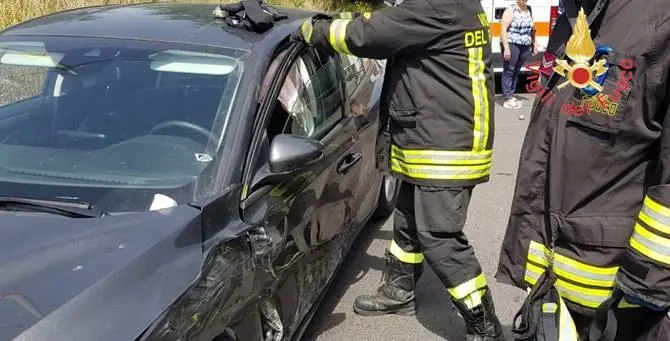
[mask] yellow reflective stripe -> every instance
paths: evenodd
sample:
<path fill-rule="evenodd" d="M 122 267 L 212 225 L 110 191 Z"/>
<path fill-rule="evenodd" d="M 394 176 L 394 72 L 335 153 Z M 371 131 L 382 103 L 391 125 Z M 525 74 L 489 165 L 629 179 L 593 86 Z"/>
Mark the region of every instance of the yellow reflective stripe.
<path fill-rule="evenodd" d="M 562 265 L 568 265 L 577 269 L 580 271 L 588 272 L 589 277 L 595 275 L 600 276 L 615 276 L 618 271 L 618 266 L 606 267 L 600 267 L 594 266 L 574 260 L 560 254 L 554 253 L 554 259 L 555 263 L 559 263 Z"/>
<path fill-rule="evenodd" d="M 477 152 L 469 151 L 450 151 L 428 150 L 410 150 L 402 149 L 392 144 L 391 156 L 407 163 L 416 164 L 447 165 L 482 165 L 491 162 L 492 151 L 490 150 Z"/>
<path fill-rule="evenodd" d="M 593 289 L 583 288 L 564 281 L 559 278 L 556 283 L 555 286 L 562 297 L 570 301 L 581 305 L 587 307 L 595 309 L 611 295 L 614 289 Z M 527 263 L 526 273 L 523 280 L 531 286 L 534 286 L 539 278 L 546 270 L 529 263 Z M 638 305 L 632 304 L 622 299 L 618 307 L 621 308 L 632 308 L 639 307 Z"/>
<path fill-rule="evenodd" d="M 615 276 L 618 271 L 618 266 L 608 267 L 599 267 L 580 262 L 557 253 L 554 253 L 554 272 L 560 276 L 583 284 L 606 287 L 613 287 Z M 545 267 L 549 265 L 549 260 L 551 257 L 551 251 L 543 245 L 534 241 L 531 241 L 528 254 L 528 259 Z"/>
<path fill-rule="evenodd" d="M 311 21 L 311 19 L 304 21 L 301 26 L 301 30 L 303 37 L 304 38 L 306 42 L 311 42 L 311 38 L 313 33 L 313 27 Z"/>
<path fill-rule="evenodd" d="M 652 199 L 648 196 L 646 196 L 641 210 L 639 214 L 638 218 L 646 224 L 655 229 L 666 234 L 670 234 L 670 210 Z"/>
<path fill-rule="evenodd" d="M 583 263 L 560 254 L 554 253 L 553 271 L 559 277 L 555 285 L 561 296 L 570 301 L 591 308 L 596 308 L 613 293 L 615 277 L 619 267 L 599 267 Z M 551 251 L 541 243 L 531 241 L 529 246 L 524 281 L 533 286 L 550 265 Z M 619 308 L 638 307 L 622 300 Z M 583 285 L 599 286 L 603 288 L 590 288 Z M 566 279 L 571 281 L 575 283 L 567 282 Z"/>
<path fill-rule="evenodd" d="M 363 18 L 364 17 L 369 20 L 370 18 L 371 20 L 371 15 L 373 15 L 369 12 L 364 12 L 363 14 Z"/>
<path fill-rule="evenodd" d="M 639 224 L 636 224 L 632 235 L 629 242 L 631 247 L 639 252 L 643 255 L 649 258 L 664 264 L 670 265 L 670 239 L 655 234 Z"/>
<path fill-rule="evenodd" d="M 422 263 L 424 259 L 423 253 L 415 253 L 407 252 L 401 249 L 394 240 L 392 240 L 389 251 L 390 253 L 403 263 L 418 264 Z"/>
<path fill-rule="evenodd" d="M 645 195 L 645 199 L 642 206 L 647 207 L 656 213 L 666 217 L 668 219 L 670 219 L 670 208 L 668 208 L 652 199 L 651 197 Z"/>
<path fill-rule="evenodd" d="M 329 35 L 329 41 L 334 50 L 340 53 L 351 54 L 347 46 L 346 39 L 346 29 L 351 19 L 334 19 L 330 26 Z"/>
<path fill-rule="evenodd" d="M 591 308 L 596 308 L 612 294 L 612 289 L 590 289 L 576 286 L 558 278 L 555 284 L 556 289 L 557 289 L 562 297 L 572 302 Z M 531 286 L 535 285 L 542 274 L 545 270 L 527 262 L 526 274 L 525 272 L 524 280 Z"/>
<path fill-rule="evenodd" d="M 484 289 L 487 285 L 487 280 L 485 275 L 482 272 L 481 274 L 455 287 L 448 289 L 448 291 L 453 298 L 457 300 L 461 300 L 474 293 L 479 290 Z"/>
<path fill-rule="evenodd" d="M 670 230 L 666 225 L 659 223 L 657 219 L 653 219 L 646 211 L 645 213 L 645 208 L 644 206 L 638 215 L 638 219 L 646 224 L 651 227 L 657 230 L 665 233 L 670 234 Z"/>
<path fill-rule="evenodd" d="M 616 274 L 618 270 L 618 267 L 612 267 L 602 268 L 593 266 L 583 263 L 577 261 L 556 253 L 554 257 L 554 271 L 558 275 L 582 284 L 606 287 L 612 287 L 614 284 Z"/>
<path fill-rule="evenodd" d="M 392 170 L 410 177 L 418 179 L 458 180 L 470 180 L 482 178 L 490 175 L 491 164 L 468 166 L 433 166 L 408 164 L 395 158 L 391 159 Z"/>
<path fill-rule="evenodd" d="M 488 141 L 489 125 L 489 116 L 488 89 L 486 85 L 486 76 L 485 72 L 486 66 L 483 60 L 483 47 L 474 47 L 468 49 L 469 71 L 469 75 L 472 81 L 472 91 L 474 112 L 473 113 L 473 151 L 480 151 L 486 149 L 486 145 Z"/>
<path fill-rule="evenodd" d="M 559 319 L 559 341 L 579 341 L 579 339 L 574 322 L 562 298 L 560 296 L 559 299 L 560 310 Z"/>
<path fill-rule="evenodd" d="M 542 305 L 542 309 L 543 313 L 556 313 L 558 309 L 558 305 L 555 303 L 545 303 Z"/>
<path fill-rule="evenodd" d="M 561 267 L 555 266 L 553 271 L 560 276 L 576 282 L 588 285 L 601 286 L 605 287 L 609 287 L 614 286 L 615 276 L 609 276 L 608 278 L 600 280 L 590 278 L 577 275 L 573 272 L 567 271 Z"/>
<path fill-rule="evenodd" d="M 596 308 L 602 304 L 606 299 L 610 297 L 613 291 L 612 289 L 595 289 L 582 287 L 565 281 L 559 278 L 556 282 L 555 286 L 564 298 L 584 306 L 592 308 Z"/>
<path fill-rule="evenodd" d="M 526 263 L 526 271 L 524 276 L 524 280 L 531 286 L 535 285 L 537 282 L 539 278 L 546 270 L 545 268 L 542 268 L 535 265 L 531 263 Z"/>
<path fill-rule="evenodd" d="M 488 19 L 486 13 L 482 12 L 481 12 L 477 14 L 479 20 L 482 26 L 489 26 Z"/>
<path fill-rule="evenodd" d="M 482 299 L 485 293 L 486 289 L 482 289 L 474 292 L 467 296 L 462 300 L 465 305 L 470 309 L 472 309 L 482 304 Z"/>
<path fill-rule="evenodd" d="M 551 258 L 551 254 L 550 250 L 543 245 L 534 241 L 530 241 L 528 255 L 528 259 L 533 261 L 538 264 L 548 267 L 549 263 L 549 259 Z"/>

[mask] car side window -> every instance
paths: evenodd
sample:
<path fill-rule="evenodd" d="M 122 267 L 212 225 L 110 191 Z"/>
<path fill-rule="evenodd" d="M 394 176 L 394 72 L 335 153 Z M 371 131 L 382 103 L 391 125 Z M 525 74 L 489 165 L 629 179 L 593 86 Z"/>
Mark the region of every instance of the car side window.
<path fill-rule="evenodd" d="M 351 98 L 355 92 L 355 91 L 360 85 L 366 73 L 364 62 L 364 59 L 348 54 L 341 54 L 340 57 L 343 71 L 343 75 L 346 83 L 346 87 L 347 97 Z"/>
<path fill-rule="evenodd" d="M 0 107 L 11 104 L 38 96 L 42 93 L 45 82 L 47 78 L 47 71 L 37 68 L 29 69 L 25 67 L 14 67 L 9 65 L 0 69 L 3 74 L 0 74 Z"/>
<path fill-rule="evenodd" d="M 297 135 L 310 138 L 319 139 L 326 135 L 343 117 L 341 87 L 339 82 L 338 65 L 338 59 L 331 59 L 320 67 L 315 62 L 311 54 L 306 53 L 297 58 L 288 73 L 281 88 L 274 111 L 270 119 L 268 130 L 270 139 L 281 133 Z"/>

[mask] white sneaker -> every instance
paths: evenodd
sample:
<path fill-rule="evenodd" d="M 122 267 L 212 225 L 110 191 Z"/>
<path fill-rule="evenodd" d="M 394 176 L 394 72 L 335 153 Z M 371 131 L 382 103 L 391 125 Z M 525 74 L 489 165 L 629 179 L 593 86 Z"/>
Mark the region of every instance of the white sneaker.
<path fill-rule="evenodd" d="M 520 105 L 512 98 L 510 98 L 503 103 L 503 105 L 505 108 L 516 109 L 520 108 Z"/>

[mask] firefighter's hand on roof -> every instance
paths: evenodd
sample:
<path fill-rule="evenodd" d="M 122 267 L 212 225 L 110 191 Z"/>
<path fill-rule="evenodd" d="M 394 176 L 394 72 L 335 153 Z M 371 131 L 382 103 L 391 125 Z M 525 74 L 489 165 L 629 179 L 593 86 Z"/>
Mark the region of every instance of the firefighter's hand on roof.
<path fill-rule="evenodd" d="M 314 28 L 313 26 L 315 21 L 320 20 L 332 20 L 334 16 L 326 14 L 318 14 L 314 16 L 305 20 L 301 26 L 291 36 L 292 40 L 302 41 L 311 46 L 313 34 Z"/>
<path fill-rule="evenodd" d="M 309 45 L 311 40 L 311 38 L 313 31 L 312 20 L 307 18 L 303 23 L 295 32 L 291 34 L 290 39 L 294 41 L 302 41 Z"/>

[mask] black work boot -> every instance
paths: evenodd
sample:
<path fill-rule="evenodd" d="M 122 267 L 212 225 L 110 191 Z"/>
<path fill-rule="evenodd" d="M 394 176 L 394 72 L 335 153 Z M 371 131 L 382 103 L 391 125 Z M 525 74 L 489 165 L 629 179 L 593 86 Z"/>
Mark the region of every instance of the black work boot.
<path fill-rule="evenodd" d="M 415 285 L 422 273 L 423 269 L 422 264 L 413 264 L 401 262 L 387 251 L 386 254 L 386 264 L 382 279 L 382 284 L 378 289 L 376 295 L 362 295 L 356 298 L 354 305 L 354 310 L 358 315 L 372 316 L 388 314 L 395 314 L 408 316 L 416 314 L 416 307 L 414 291 Z"/>
<path fill-rule="evenodd" d="M 467 341 L 505 341 L 501 324 L 495 313 L 494 303 L 489 289 L 487 287 L 485 293 L 482 299 L 482 303 L 470 310 L 462 301 L 451 300 L 465 322 L 467 330 Z"/>

